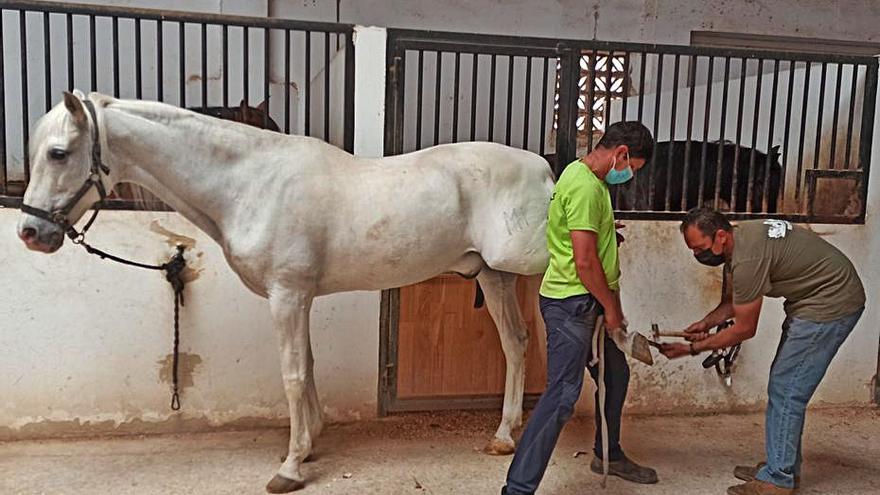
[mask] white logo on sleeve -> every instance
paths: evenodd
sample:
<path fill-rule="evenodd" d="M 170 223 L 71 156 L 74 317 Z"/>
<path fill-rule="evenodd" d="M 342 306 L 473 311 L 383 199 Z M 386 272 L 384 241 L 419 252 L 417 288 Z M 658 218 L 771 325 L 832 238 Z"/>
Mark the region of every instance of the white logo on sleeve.
<path fill-rule="evenodd" d="M 766 220 L 762 223 L 765 225 L 769 225 L 768 234 L 768 238 L 774 239 L 781 238 L 785 237 L 788 231 L 794 229 L 791 223 L 787 221 L 781 220 Z"/>

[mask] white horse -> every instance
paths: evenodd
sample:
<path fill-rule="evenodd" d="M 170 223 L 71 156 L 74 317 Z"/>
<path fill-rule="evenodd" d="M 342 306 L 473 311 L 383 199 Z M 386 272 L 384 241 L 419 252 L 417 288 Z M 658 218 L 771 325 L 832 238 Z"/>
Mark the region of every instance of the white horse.
<path fill-rule="evenodd" d="M 66 223 L 78 220 L 100 197 L 97 185 L 108 191 L 119 182 L 131 182 L 144 186 L 215 240 L 221 247 L 230 266 L 250 290 L 269 300 L 272 319 L 279 335 L 283 381 L 289 403 L 291 428 L 288 456 L 266 489 L 277 494 L 304 487 L 301 465 L 321 429 L 322 419 L 315 387 L 308 317 L 314 297 L 344 291 L 386 289 L 416 283 L 449 271 L 478 279 L 498 330 L 507 364 L 502 420 L 487 450 L 497 454 L 510 454 L 515 446 L 510 432 L 521 425 L 525 353 L 529 336 L 515 297 L 515 274 L 539 274 L 549 262 L 545 242 L 547 210 L 553 187 L 553 175 L 546 161 L 536 154 L 492 143 L 467 143 L 443 145 L 403 155 L 378 159 L 359 158 L 314 138 L 284 135 L 210 117 L 161 103 L 116 99 L 93 92 L 87 97 L 75 91 L 38 121 L 29 144 L 32 172 L 17 233 L 30 249 L 51 253 L 62 246 Z"/>

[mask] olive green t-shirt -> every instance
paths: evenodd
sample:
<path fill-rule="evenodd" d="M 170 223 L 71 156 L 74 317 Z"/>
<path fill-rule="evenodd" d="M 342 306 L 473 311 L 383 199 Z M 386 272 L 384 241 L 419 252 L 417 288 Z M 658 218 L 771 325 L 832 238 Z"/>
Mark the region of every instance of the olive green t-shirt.
<path fill-rule="evenodd" d="M 744 304 L 763 296 L 785 298 L 784 308 L 787 315 L 816 322 L 826 322 L 854 313 L 865 305 L 865 295 L 862 283 L 852 263 L 842 252 L 813 232 L 782 220 L 755 220 L 740 222 L 734 228 L 734 248 L 729 267 L 735 304 Z"/>
<path fill-rule="evenodd" d="M 583 162 L 576 160 L 566 166 L 555 186 L 548 213 L 547 244 L 550 255 L 550 262 L 544 276 L 539 293 L 548 298 L 559 299 L 588 293 L 577 273 L 570 234 L 573 230 L 593 231 L 597 234 L 597 250 L 609 287 L 618 291 L 620 271 L 612 205 L 609 189 Z"/>

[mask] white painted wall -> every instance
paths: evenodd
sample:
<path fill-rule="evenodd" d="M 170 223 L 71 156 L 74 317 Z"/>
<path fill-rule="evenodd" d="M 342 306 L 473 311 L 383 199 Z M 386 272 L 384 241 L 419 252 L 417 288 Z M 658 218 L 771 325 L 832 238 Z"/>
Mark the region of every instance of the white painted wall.
<path fill-rule="evenodd" d="M 0 398 L 0 438 L 88 431 L 138 431 L 191 429 L 207 426 L 283 423 L 287 410 L 278 372 L 277 348 L 265 303 L 245 290 L 227 267 L 214 243 L 174 213 L 104 212 L 91 234 L 94 244 L 137 259 L 160 261 L 173 250 L 149 227 L 154 220 L 169 231 L 195 238 L 199 277 L 188 286 L 182 318 L 182 350 L 199 358 L 187 360 L 194 386 L 184 388 L 182 412 L 173 414 L 168 407 L 169 385 L 159 377 L 171 345 L 171 294 L 161 275 L 118 266 L 89 256 L 69 245 L 51 257 L 25 251 L 13 234 L 19 212 L 0 209 L 0 261 L 3 267 L 3 296 L 0 300 Z M 341 3 L 341 21 L 407 27 L 552 36 L 592 36 L 595 11 L 599 13 L 596 35 L 603 39 L 686 43 L 690 29 L 710 29 L 837 38 L 875 39 L 876 6 L 871 3 L 841 0 L 806 6 L 801 2 L 729 2 L 720 8 L 737 10 L 737 16 L 716 16 L 718 6 L 702 6 L 702 2 L 634 1 L 593 6 L 570 0 L 541 3 L 518 1 L 379 2 L 367 0 Z M 625 312 L 634 326 L 647 329 L 652 321 L 671 328 L 691 323 L 714 305 L 720 283 L 717 274 L 696 264 L 680 240 L 674 223 L 630 222 L 623 256 Z M 318 388 L 332 419 L 345 419 L 374 414 L 376 402 L 379 294 L 355 293 L 318 299 L 312 317 Z M 713 372 L 703 371 L 696 359 L 661 363 L 651 370 L 634 364 L 629 410 L 643 412 L 741 409 L 760 406 L 782 319 L 781 304 L 767 303 L 757 339 L 745 345 L 732 390 L 721 387 Z M 381 29 L 359 30 L 357 43 L 356 152 L 380 156 L 384 119 L 384 48 Z M 870 306 L 861 324 L 843 348 L 817 395 L 818 404 L 867 403 L 868 387 L 876 362 L 879 310 Z M 866 226 L 814 226 L 857 262 L 870 297 L 880 289 L 877 252 L 880 248 L 880 174 L 873 174 Z M 271 2 L 237 2 L 165 3 L 161 6 L 229 12 L 282 15 L 315 20 L 335 20 L 335 10 L 324 0 L 305 2 L 286 0 Z M 130 5 L 156 6 L 156 2 L 126 2 Z M 875 149 L 880 149 L 880 132 L 875 132 Z M 581 411 L 591 408 L 585 393 Z"/>

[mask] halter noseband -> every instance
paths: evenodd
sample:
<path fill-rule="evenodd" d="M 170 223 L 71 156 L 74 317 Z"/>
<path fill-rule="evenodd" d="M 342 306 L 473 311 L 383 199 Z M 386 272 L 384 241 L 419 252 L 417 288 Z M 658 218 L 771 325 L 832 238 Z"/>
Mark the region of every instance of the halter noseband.
<path fill-rule="evenodd" d="M 107 192 L 102 180 L 102 174 L 109 175 L 110 169 L 102 160 L 99 130 L 96 114 L 93 102 L 83 98 L 83 102 L 91 117 L 93 124 L 90 174 L 78 191 L 64 206 L 53 211 L 48 211 L 22 203 L 21 212 L 38 217 L 60 227 L 73 242 L 77 243 L 82 242 L 85 234 L 94 222 L 100 208 L 100 203 L 107 198 Z M 92 187 L 96 188 L 100 197 L 100 201 L 94 204 L 95 208 L 91 217 L 81 231 L 76 230 L 68 216 L 71 212 Z"/>

